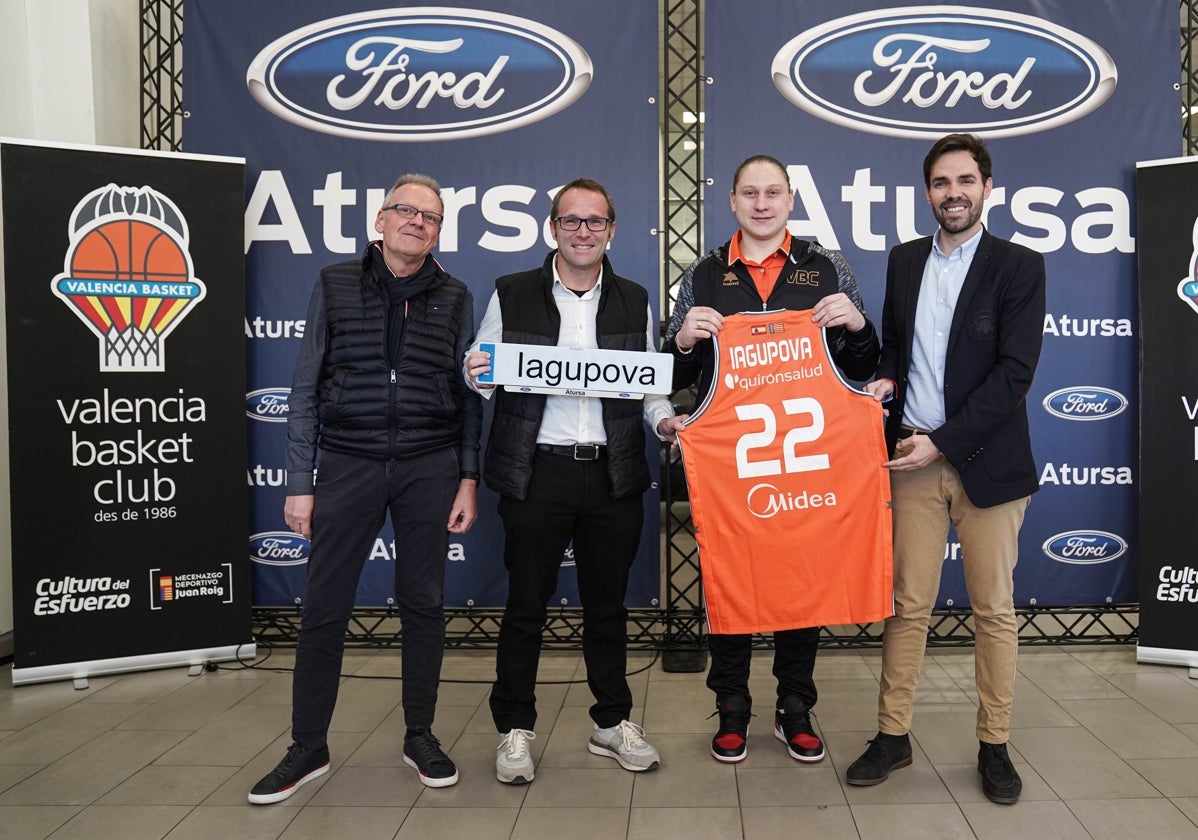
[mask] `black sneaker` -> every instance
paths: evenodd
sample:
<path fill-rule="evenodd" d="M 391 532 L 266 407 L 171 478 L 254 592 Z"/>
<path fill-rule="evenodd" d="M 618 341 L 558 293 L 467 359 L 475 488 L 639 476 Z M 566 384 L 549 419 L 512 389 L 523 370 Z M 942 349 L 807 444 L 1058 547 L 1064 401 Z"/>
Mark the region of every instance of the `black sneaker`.
<path fill-rule="evenodd" d="M 1009 757 L 1006 744 L 990 744 L 979 741 L 978 771 L 982 778 L 983 793 L 990 801 L 1001 804 L 1013 804 L 1018 801 L 1022 788 L 1022 782 Z"/>
<path fill-rule="evenodd" d="M 443 751 L 437 738 L 428 730 L 420 730 L 404 738 L 403 746 L 403 756 L 405 764 L 417 770 L 421 781 L 425 786 L 437 788 L 451 786 L 458 782 L 458 772 L 453 762 Z"/>
<path fill-rule="evenodd" d="M 846 780 L 850 785 L 864 786 L 875 785 L 885 781 L 892 770 L 908 766 L 912 763 L 912 753 L 908 734 L 897 736 L 889 735 L 879 732 L 866 751 L 850 765 L 846 773 Z"/>
<path fill-rule="evenodd" d="M 711 754 L 718 761 L 725 763 L 738 763 L 747 756 L 747 734 L 751 711 L 751 703 L 749 697 L 742 695 L 728 695 L 717 699 L 717 710 L 712 716 L 719 714 L 720 726 L 711 743 Z"/>
<path fill-rule="evenodd" d="M 294 742 L 289 748 L 285 756 L 271 773 L 261 779 L 252 789 L 248 796 L 248 801 L 252 804 L 270 804 L 287 799 L 300 787 L 308 782 L 321 776 L 328 772 L 330 760 L 327 744 L 316 750 L 309 750 Z"/>
<path fill-rule="evenodd" d="M 815 734 L 811 722 L 811 708 L 796 696 L 788 695 L 781 699 L 780 707 L 776 709 L 774 732 L 776 737 L 787 745 L 789 755 L 799 762 L 814 763 L 821 761 L 825 756 L 824 746 L 820 738 Z"/>

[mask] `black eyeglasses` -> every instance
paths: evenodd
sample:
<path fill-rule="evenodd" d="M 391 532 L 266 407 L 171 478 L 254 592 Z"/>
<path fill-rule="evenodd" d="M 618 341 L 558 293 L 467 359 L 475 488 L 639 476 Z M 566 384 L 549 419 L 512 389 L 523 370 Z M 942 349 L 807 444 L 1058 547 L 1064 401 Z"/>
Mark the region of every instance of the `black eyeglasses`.
<path fill-rule="evenodd" d="M 425 223 L 431 226 L 437 227 L 441 227 L 444 217 L 440 214 L 429 211 L 422 211 L 408 205 L 400 204 L 388 206 L 382 210 L 391 210 L 397 213 L 401 217 L 407 219 L 413 219 L 417 214 L 421 215 Z"/>
<path fill-rule="evenodd" d="M 563 230 L 572 231 L 579 230 L 583 222 L 591 232 L 601 232 L 606 230 L 611 220 L 603 217 L 598 217 L 582 218 L 571 216 L 559 216 L 552 220 L 560 226 Z"/>

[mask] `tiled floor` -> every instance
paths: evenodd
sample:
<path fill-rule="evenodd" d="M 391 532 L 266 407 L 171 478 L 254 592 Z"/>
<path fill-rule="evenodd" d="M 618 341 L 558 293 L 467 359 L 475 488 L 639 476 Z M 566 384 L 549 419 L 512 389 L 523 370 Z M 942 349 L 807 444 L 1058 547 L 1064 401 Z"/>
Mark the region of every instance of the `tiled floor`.
<path fill-rule="evenodd" d="M 983 799 L 976 776 L 971 651 L 933 653 L 927 660 L 917 703 L 914 763 L 875 788 L 847 787 L 842 774 L 874 732 L 878 653 L 823 652 L 818 663 L 818 722 L 830 755 L 819 765 L 798 765 L 771 734 L 769 653 L 757 655 L 752 689 L 759 702 L 745 763 L 723 766 L 708 757 L 713 702 L 699 674 L 665 673 L 646 656 L 634 662 L 635 713 L 664 758 L 661 770 L 636 776 L 586 751 L 589 697 L 577 654 L 545 654 L 541 671 L 536 780 L 523 788 L 500 785 L 493 777 L 494 734 L 486 703 L 493 656 L 489 651 L 448 654 L 435 730 L 459 765 L 461 783 L 443 790 L 424 789 L 400 759 L 401 724 L 397 652 L 353 653 L 346 670 L 370 678 L 345 680 L 330 739 L 334 770 L 280 805 L 246 805 L 247 789 L 280 759 L 288 743 L 290 675 L 266 671 L 223 669 L 191 678 L 181 669 L 92 679 L 86 691 L 61 683 L 10 688 L 9 666 L 0 669 L 0 838 L 261 839 L 551 838 L 555 840 L 708 838 L 756 840 L 771 838 L 1198 838 L 1198 683 L 1182 668 L 1137 665 L 1132 648 L 1025 648 L 1020 655 L 1011 753 L 1026 782 L 1021 803 L 997 806 Z M 292 652 L 277 651 L 267 664 L 288 667 Z"/>

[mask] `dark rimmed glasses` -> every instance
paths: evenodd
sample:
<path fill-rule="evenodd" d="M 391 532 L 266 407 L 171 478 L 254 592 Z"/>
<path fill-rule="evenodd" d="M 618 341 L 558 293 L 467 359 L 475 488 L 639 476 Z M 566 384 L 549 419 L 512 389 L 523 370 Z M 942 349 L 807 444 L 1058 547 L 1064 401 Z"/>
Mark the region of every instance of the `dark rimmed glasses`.
<path fill-rule="evenodd" d="M 383 210 L 391 210 L 404 219 L 413 219 L 417 214 L 421 215 L 425 223 L 431 226 L 438 227 L 442 225 L 444 217 L 440 214 L 430 211 L 423 211 L 405 204 L 394 204 L 394 205 L 383 207 Z"/>
<path fill-rule="evenodd" d="M 577 231 L 584 223 L 589 231 L 594 232 L 601 232 L 606 230 L 611 220 L 604 217 L 597 217 L 581 218 L 573 216 L 560 216 L 554 218 L 552 221 L 559 225 L 563 230 L 570 231 Z"/>

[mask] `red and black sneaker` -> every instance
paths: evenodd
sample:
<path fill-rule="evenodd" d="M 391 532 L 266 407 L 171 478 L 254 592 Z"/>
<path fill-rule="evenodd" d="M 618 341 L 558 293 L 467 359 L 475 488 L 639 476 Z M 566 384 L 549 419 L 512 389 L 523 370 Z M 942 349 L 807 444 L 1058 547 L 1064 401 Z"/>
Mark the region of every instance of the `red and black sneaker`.
<path fill-rule="evenodd" d="M 718 761 L 726 763 L 737 763 L 744 760 L 747 754 L 747 734 L 751 712 L 751 703 L 749 697 L 742 695 L 729 695 L 717 698 L 717 709 L 714 714 L 719 714 L 720 726 L 712 741 L 711 750 L 712 756 Z"/>
<path fill-rule="evenodd" d="M 782 699 L 775 718 L 775 734 L 778 739 L 786 743 L 790 757 L 800 762 L 813 763 L 821 761 L 825 756 L 824 744 L 814 731 L 811 721 L 811 708 L 795 695 L 787 695 Z"/>

